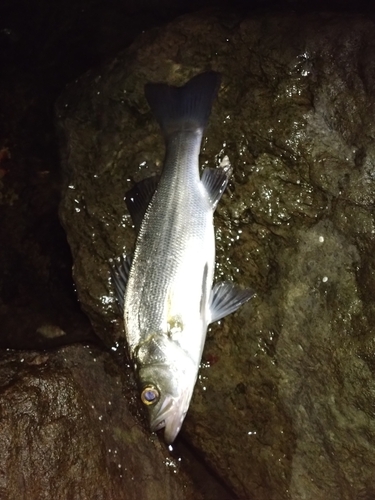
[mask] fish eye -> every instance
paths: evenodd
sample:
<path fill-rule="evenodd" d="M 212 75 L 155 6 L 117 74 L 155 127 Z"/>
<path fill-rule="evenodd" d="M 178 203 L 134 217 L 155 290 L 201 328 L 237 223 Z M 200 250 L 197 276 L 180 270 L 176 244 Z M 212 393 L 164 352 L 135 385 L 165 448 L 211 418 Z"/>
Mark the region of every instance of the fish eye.
<path fill-rule="evenodd" d="M 152 385 L 147 385 L 149 386 L 144 387 L 141 393 L 141 399 L 144 404 L 149 406 L 154 404 L 157 403 L 160 397 L 160 393 L 156 387 Z"/>

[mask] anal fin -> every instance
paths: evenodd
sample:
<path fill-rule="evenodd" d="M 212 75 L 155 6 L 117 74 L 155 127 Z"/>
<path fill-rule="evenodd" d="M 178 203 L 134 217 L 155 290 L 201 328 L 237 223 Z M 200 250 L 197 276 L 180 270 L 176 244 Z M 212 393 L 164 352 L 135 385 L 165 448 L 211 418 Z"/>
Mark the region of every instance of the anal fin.
<path fill-rule="evenodd" d="M 201 179 L 201 181 L 206 189 L 208 196 L 212 206 L 214 211 L 228 183 L 229 178 L 230 174 L 230 170 L 226 170 L 223 168 L 210 168 L 208 167 L 204 169 Z"/>

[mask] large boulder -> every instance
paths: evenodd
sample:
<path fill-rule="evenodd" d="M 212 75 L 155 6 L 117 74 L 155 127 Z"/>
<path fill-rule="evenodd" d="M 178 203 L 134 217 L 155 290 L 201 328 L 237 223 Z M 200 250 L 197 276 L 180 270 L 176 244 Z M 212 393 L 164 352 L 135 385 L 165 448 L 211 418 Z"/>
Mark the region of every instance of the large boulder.
<path fill-rule="evenodd" d="M 183 450 L 172 454 L 140 424 L 142 419 L 137 410 L 129 369 L 119 364 L 114 357 L 93 346 L 76 345 L 49 352 L 0 352 L 0 391 L 1 397 L 0 420 L 0 498 L 6 500 L 168 500 L 214 500 L 218 498 L 233 500 L 232 496 L 206 472 Z M 204 485 L 200 486 L 193 483 L 194 477 L 200 477 Z"/>
<path fill-rule="evenodd" d="M 235 173 L 219 205 L 215 221 L 217 234 L 217 279 L 232 279 L 255 290 L 257 296 L 233 315 L 210 328 L 199 381 L 181 434 L 240 499 L 275 500 L 311 500 L 375 498 L 374 338 L 375 242 L 374 204 L 375 126 L 375 25 L 372 20 L 354 16 L 320 15 L 272 15 L 242 19 L 234 15 L 204 13 L 180 18 L 169 25 L 143 34 L 131 47 L 101 69 L 91 71 L 68 87 L 58 103 L 65 185 L 60 212 L 74 258 L 74 277 L 79 298 L 97 333 L 110 346 L 123 342 L 123 324 L 115 302 L 109 261 L 133 250 L 134 232 L 122 198 L 133 182 L 160 171 L 164 153 L 162 138 L 143 96 L 144 83 L 158 80 L 180 85 L 193 75 L 210 67 L 223 73 L 223 83 L 211 117 L 200 161 L 201 165 L 217 166 L 227 155 Z M 138 435 L 137 425 L 128 432 Z"/>

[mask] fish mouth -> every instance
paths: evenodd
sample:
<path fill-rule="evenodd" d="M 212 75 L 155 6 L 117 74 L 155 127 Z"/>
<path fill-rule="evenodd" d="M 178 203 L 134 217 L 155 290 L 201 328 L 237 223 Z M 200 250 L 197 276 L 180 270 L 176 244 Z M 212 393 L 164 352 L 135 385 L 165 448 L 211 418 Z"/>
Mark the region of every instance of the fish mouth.
<path fill-rule="evenodd" d="M 190 394 L 182 394 L 178 399 L 168 395 L 164 399 L 156 416 L 151 418 L 150 426 L 152 431 L 155 432 L 164 428 L 164 438 L 167 444 L 172 444 L 179 432 L 187 412 L 190 400 Z"/>

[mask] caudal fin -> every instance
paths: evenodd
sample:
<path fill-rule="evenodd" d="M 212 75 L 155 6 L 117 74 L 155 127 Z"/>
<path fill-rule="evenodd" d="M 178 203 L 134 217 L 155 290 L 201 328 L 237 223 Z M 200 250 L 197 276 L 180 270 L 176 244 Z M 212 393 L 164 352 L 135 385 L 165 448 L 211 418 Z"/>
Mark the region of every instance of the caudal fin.
<path fill-rule="evenodd" d="M 211 110 L 212 104 L 220 87 L 221 75 L 217 72 L 213 71 L 210 71 L 197 75 L 187 82 L 184 86 L 178 87 L 162 83 L 154 83 L 146 84 L 145 89 L 145 96 L 155 117 L 159 124 L 165 137 L 167 137 L 175 132 L 201 129 L 203 131 L 207 123 Z"/>

